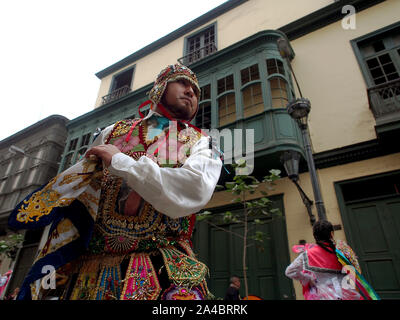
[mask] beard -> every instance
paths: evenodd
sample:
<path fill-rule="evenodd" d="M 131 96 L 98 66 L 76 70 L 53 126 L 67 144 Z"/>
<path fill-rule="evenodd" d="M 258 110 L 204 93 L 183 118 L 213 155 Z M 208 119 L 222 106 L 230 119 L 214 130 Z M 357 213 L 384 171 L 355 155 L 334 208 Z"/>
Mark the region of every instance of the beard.
<path fill-rule="evenodd" d="M 193 119 L 196 115 L 198 110 L 198 105 L 195 112 L 193 112 L 191 106 L 188 106 L 180 104 L 167 104 L 165 99 L 164 96 L 161 100 L 162 105 L 163 105 L 169 114 L 169 115 L 178 120 L 184 120 L 189 121 Z"/>

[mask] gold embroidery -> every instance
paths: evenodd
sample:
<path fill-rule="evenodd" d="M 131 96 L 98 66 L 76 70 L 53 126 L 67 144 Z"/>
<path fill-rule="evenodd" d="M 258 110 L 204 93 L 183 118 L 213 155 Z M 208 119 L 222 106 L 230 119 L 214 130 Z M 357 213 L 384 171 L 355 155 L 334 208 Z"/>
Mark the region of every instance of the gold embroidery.
<path fill-rule="evenodd" d="M 189 147 L 190 148 L 201 138 L 202 134 L 191 127 L 188 127 L 188 128 L 181 130 L 178 135 L 178 141 L 185 144 L 185 146 Z"/>
<path fill-rule="evenodd" d="M 101 265 L 101 270 L 97 281 L 96 292 L 96 300 L 118 300 L 120 296 L 122 283 L 121 278 L 121 273 L 120 266 L 125 256 L 106 256 L 102 258 Z"/>
<path fill-rule="evenodd" d="M 96 191 L 98 191 L 101 187 L 101 183 L 103 176 L 103 171 L 101 170 L 98 171 L 92 174 L 92 180 L 91 180 L 89 185 Z"/>
<path fill-rule="evenodd" d="M 96 161 L 86 159 L 81 163 L 82 167 L 82 172 L 69 174 L 66 174 L 59 183 L 59 187 L 66 184 L 70 184 L 77 180 L 81 180 L 78 185 L 74 186 L 72 190 L 77 190 L 91 183 L 93 179 L 98 179 L 102 174 L 100 167 L 100 163 Z"/>
<path fill-rule="evenodd" d="M 112 134 L 112 138 L 116 138 L 125 134 L 128 133 L 131 127 L 132 123 L 132 121 L 127 122 L 125 121 L 119 121 L 114 127 Z"/>
<path fill-rule="evenodd" d="M 93 259 L 89 259 L 85 261 L 82 266 L 77 280 L 71 296 L 70 300 L 91 300 L 95 299 L 96 295 L 96 283 L 97 277 L 99 270 L 99 265 L 98 256 Z"/>
<path fill-rule="evenodd" d="M 28 200 L 24 200 L 23 203 L 19 209 L 16 219 L 17 221 L 26 223 L 30 222 L 37 221 L 42 217 L 49 214 L 56 207 L 69 206 L 74 200 L 74 198 L 66 198 L 61 196 L 63 195 L 53 188 L 56 183 L 60 186 L 71 183 L 77 180 L 81 180 L 79 184 L 71 189 L 77 190 L 92 182 L 92 172 L 97 169 L 98 163 L 95 161 L 86 160 L 82 162 L 82 173 L 65 174 L 64 176 L 61 174 L 55 177 L 42 189 L 33 194 Z M 92 202 L 96 201 L 95 205 L 98 200 L 86 195 L 81 195 L 81 198 L 85 200 L 87 204 L 88 201 Z M 92 209 L 88 206 L 88 210 L 92 210 L 91 215 L 95 215 Z M 99 178 L 98 174 L 94 177 Z"/>
<path fill-rule="evenodd" d="M 66 206 L 72 203 L 73 198 L 61 198 L 61 194 L 54 190 L 52 188 L 56 181 L 58 177 L 55 177 L 42 189 L 33 194 L 29 199 L 23 201 L 23 205 L 18 209 L 18 213 L 16 219 L 17 221 L 26 223 L 30 222 L 37 221 L 43 216 L 47 215 L 56 207 Z"/>
<path fill-rule="evenodd" d="M 103 189 L 103 198 L 104 200 L 100 216 L 100 220 L 102 224 L 107 226 L 108 229 L 118 233 L 118 235 L 124 235 L 119 228 L 126 228 L 131 230 L 135 230 L 135 239 L 138 235 L 142 235 L 153 231 L 157 229 L 162 219 L 162 215 L 158 213 L 155 218 L 155 208 L 145 201 L 138 215 L 126 216 L 116 211 L 115 206 L 118 196 L 119 191 L 123 182 L 121 178 L 117 178 L 110 175 L 106 170 L 104 175 L 107 182 Z M 103 231 L 105 231 L 103 227 Z"/>
<path fill-rule="evenodd" d="M 101 197 L 96 224 L 97 231 L 105 237 L 106 241 L 106 250 L 110 250 L 114 252 L 128 252 L 137 246 L 141 240 L 155 241 L 154 239 L 165 238 L 169 237 L 178 238 L 182 227 L 182 219 L 172 219 L 155 210 L 153 206 L 144 200 L 138 207 L 136 213 L 132 213 L 134 210 L 128 214 L 122 209 L 125 205 L 122 199 L 126 198 L 130 191 L 121 178 L 111 175 L 106 168 L 103 171 L 103 179 L 101 185 L 102 192 Z M 158 139 L 164 139 L 166 134 L 161 134 L 151 139 L 148 138 L 149 125 L 148 121 L 143 121 L 132 131 L 132 137 L 139 137 L 146 151 L 127 151 L 126 154 L 137 160 L 142 156 L 146 156 L 157 162 L 157 157 L 151 157 L 148 149 L 149 145 L 156 143 Z M 201 134 L 192 128 L 189 127 L 180 131 L 177 138 L 178 142 L 187 144 L 186 152 L 190 153 L 190 147 L 194 145 L 200 138 Z M 123 136 L 127 134 L 131 127 L 133 121 L 123 121 L 116 124 L 107 142 L 112 143 Z M 178 162 L 175 166 L 179 167 L 184 163 Z"/>
<path fill-rule="evenodd" d="M 208 271 L 207 266 L 193 257 L 189 257 L 189 256 L 181 252 L 173 247 L 168 247 L 166 248 L 161 248 L 159 249 L 162 254 L 168 275 L 169 279 L 178 287 L 183 287 L 191 289 L 193 287 L 198 285 L 203 282 Z"/>
<path fill-rule="evenodd" d="M 57 226 L 53 231 L 46 242 L 46 243 L 35 260 L 35 262 L 39 260 L 43 257 L 55 251 L 61 247 L 79 238 L 79 234 L 78 232 L 69 219 L 63 219 Z"/>
<path fill-rule="evenodd" d="M 98 198 L 97 198 L 93 195 L 87 192 L 83 192 L 83 193 L 79 195 L 77 199 L 83 203 L 86 208 L 89 212 L 89 213 L 94 219 L 97 213 L 98 212 L 95 212 L 90 204 L 91 203 L 95 205 L 96 206 L 99 200 Z"/>
<path fill-rule="evenodd" d="M 161 287 L 158 280 L 154 267 L 148 254 L 133 254 L 130 259 L 126 273 L 125 279 L 123 281 L 124 285 L 120 300 L 156 300 L 161 292 Z"/>

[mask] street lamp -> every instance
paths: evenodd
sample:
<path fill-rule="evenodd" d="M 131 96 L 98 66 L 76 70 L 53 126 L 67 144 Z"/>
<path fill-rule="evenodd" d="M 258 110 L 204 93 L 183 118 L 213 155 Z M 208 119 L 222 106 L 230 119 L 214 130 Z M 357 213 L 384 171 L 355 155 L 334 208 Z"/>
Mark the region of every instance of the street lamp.
<path fill-rule="evenodd" d="M 326 220 L 326 212 L 321 193 L 317 174 L 311 148 L 311 141 L 308 129 L 308 116 L 311 109 L 311 104 L 309 100 L 303 97 L 301 90 L 291 65 L 289 58 L 291 53 L 288 42 L 284 38 L 280 38 L 277 42 L 278 48 L 281 55 L 286 61 L 296 82 L 297 87 L 301 97 L 293 100 L 288 103 L 287 107 L 289 115 L 297 122 L 301 130 L 307 163 L 310 174 L 313 190 L 316 209 L 320 220 Z"/>
<path fill-rule="evenodd" d="M 43 162 L 46 162 L 50 164 L 59 164 L 59 163 L 52 161 L 51 161 L 44 159 L 33 157 L 27 154 L 26 154 L 24 150 L 14 145 L 11 145 L 8 150 L 9 150 L 9 152 L 15 155 L 16 154 L 18 154 L 32 159 L 39 160 Z"/>
<path fill-rule="evenodd" d="M 299 165 L 301 156 L 299 152 L 291 150 L 282 153 L 281 157 L 280 159 L 290 180 L 294 183 L 297 188 L 299 192 L 303 202 L 306 207 L 310 220 L 311 225 L 313 226 L 316 220 L 315 216 L 312 212 L 313 201 L 309 199 L 298 183 L 299 175 Z"/>

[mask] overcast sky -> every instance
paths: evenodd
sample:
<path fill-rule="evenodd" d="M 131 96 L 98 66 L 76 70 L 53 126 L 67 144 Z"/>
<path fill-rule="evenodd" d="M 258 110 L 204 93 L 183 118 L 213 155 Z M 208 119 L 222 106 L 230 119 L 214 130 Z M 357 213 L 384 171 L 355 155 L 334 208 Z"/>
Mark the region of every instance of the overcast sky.
<path fill-rule="evenodd" d="M 225 2 L 225 0 L 58 0 L 12 0 L 0 2 L 0 105 L 1 109 L 0 124 L 0 141 L 50 115 L 57 114 L 73 119 L 92 110 L 94 106 L 100 84 L 100 80 L 94 74 L 98 72 L 162 37 Z"/>

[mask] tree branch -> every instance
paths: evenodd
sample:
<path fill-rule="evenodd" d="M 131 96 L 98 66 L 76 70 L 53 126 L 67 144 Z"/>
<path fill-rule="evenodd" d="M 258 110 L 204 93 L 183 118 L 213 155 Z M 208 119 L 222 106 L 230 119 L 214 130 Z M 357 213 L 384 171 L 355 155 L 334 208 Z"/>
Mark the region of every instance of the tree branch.
<path fill-rule="evenodd" d="M 240 234 L 229 230 L 219 226 L 209 221 L 205 220 L 203 220 L 203 221 L 216 228 L 226 232 L 230 233 L 243 239 L 244 237 Z"/>

